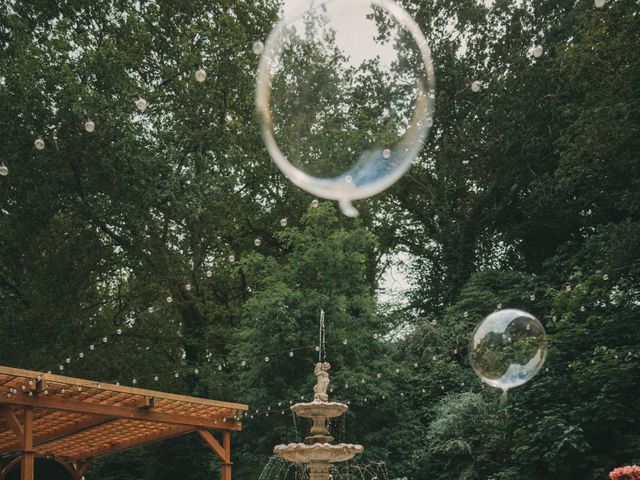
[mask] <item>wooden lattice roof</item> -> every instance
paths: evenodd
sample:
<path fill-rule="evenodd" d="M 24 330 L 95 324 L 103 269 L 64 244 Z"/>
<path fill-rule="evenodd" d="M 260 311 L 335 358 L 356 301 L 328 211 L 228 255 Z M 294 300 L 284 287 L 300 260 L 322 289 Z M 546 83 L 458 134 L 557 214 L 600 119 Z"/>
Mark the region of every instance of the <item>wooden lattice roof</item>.
<path fill-rule="evenodd" d="M 205 399 L 109 384 L 0 366 L 0 456 L 8 456 L 20 453 L 22 449 L 21 443 L 24 433 L 25 417 L 28 407 L 33 407 L 33 451 L 36 456 L 45 456 L 63 459 L 69 462 L 78 462 L 155 441 L 197 431 L 208 441 L 208 429 L 229 431 L 241 429 L 240 414 L 248 409 L 247 405 Z"/>

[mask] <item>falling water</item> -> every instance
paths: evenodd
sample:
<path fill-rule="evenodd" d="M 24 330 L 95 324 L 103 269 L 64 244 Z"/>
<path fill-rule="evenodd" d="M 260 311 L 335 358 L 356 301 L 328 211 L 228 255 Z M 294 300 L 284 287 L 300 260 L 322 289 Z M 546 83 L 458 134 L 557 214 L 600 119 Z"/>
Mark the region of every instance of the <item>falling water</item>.
<path fill-rule="evenodd" d="M 331 464 L 329 472 L 330 476 L 330 480 L 389 480 L 385 462 L 371 462 L 349 461 L 350 462 Z M 272 456 L 260 476 L 258 480 L 309 480 L 308 471 L 306 465 L 289 462 L 277 456 Z"/>

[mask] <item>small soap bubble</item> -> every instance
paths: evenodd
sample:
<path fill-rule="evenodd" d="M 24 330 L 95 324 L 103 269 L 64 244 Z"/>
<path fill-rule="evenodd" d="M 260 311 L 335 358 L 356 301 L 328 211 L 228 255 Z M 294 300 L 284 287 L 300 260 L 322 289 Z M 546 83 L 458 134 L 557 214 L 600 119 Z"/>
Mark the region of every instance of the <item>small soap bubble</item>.
<path fill-rule="evenodd" d="M 384 149 L 383 152 L 383 157 L 386 159 L 390 158 L 391 154 L 391 150 L 389 149 Z"/>
<path fill-rule="evenodd" d="M 473 369 L 482 380 L 489 385 L 506 391 L 511 388 L 516 387 L 525 383 L 535 376 L 544 363 L 547 351 L 547 344 L 546 333 L 541 323 L 532 314 L 514 309 L 496 311 L 484 319 L 478 326 L 473 334 L 470 349 L 470 358 Z"/>

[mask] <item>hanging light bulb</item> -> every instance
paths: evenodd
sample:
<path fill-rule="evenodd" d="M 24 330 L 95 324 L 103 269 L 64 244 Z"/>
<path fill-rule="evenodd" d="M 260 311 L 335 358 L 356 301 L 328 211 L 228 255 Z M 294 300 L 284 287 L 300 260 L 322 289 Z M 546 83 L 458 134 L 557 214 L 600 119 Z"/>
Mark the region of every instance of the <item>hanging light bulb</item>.
<path fill-rule="evenodd" d="M 34 145 L 37 150 L 43 150 L 45 147 L 45 143 L 42 137 L 38 137 L 34 142 Z"/>
<path fill-rule="evenodd" d="M 156 383 L 159 379 L 160 378 L 156 375 L 155 377 L 154 375 L 154 381 L 156 381 Z"/>
<path fill-rule="evenodd" d="M 254 245 L 257 247 L 260 247 L 262 243 L 261 239 L 260 238 L 256 238 L 254 241 Z"/>
<path fill-rule="evenodd" d="M 0 166 L 0 176 L 7 176 L 9 172 L 9 170 L 5 163 L 3 162 Z"/>
<path fill-rule="evenodd" d="M 179 374 L 177 371 L 174 375 L 175 378 L 179 378 Z"/>
<path fill-rule="evenodd" d="M 93 351 L 95 348 L 96 347 L 92 344 L 92 346 L 91 344 L 89 348 L 91 348 L 89 349 Z"/>
<path fill-rule="evenodd" d="M 289 357 L 293 357 L 294 356 L 294 352 L 292 351 L 289 352 Z"/>
<path fill-rule="evenodd" d="M 206 276 L 209 278 L 213 277 L 212 276 L 212 272 L 213 271 L 209 270 L 206 272 Z"/>
<path fill-rule="evenodd" d="M 84 127 L 87 132 L 91 133 L 95 131 L 96 126 L 94 122 L 90 119 L 89 119 L 84 123 Z"/>
<path fill-rule="evenodd" d="M 319 204 L 319 200 L 317 199 L 315 199 L 311 202 L 311 206 L 314 208 L 318 208 Z"/>
<path fill-rule="evenodd" d="M 269 362 L 269 360 L 270 360 L 268 356 L 265 356 L 265 362 Z"/>
<path fill-rule="evenodd" d="M 346 339 L 343 340 L 343 345 L 347 345 L 348 344 L 348 340 Z"/>
<path fill-rule="evenodd" d="M 534 57 L 535 58 L 539 58 L 543 55 L 544 51 L 544 50 L 542 45 L 537 45 L 532 49 L 532 53 Z"/>
<path fill-rule="evenodd" d="M 287 218 L 283 218 L 280 220 L 280 224 L 282 227 L 286 227 L 288 223 L 288 219 Z"/>
<path fill-rule="evenodd" d="M 229 255 L 228 260 L 231 263 L 235 262 L 235 256 L 233 255 Z"/>
<path fill-rule="evenodd" d="M 595 0 L 594 3 L 595 7 L 598 8 L 602 8 L 605 6 L 606 2 L 606 0 Z"/>
<path fill-rule="evenodd" d="M 102 343 L 107 343 L 108 341 L 108 337 L 103 337 L 102 341 L 104 342 Z"/>
<path fill-rule="evenodd" d="M 152 313 L 154 312 L 154 308 L 155 307 L 151 306 L 147 308 L 148 312 L 148 313 Z"/>
<path fill-rule="evenodd" d="M 185 290 L 190 291 L 192 289 L 192 285 L 190 284 L 186 284 L 185 286 Z"/>
<path fill-rule="evenodd" d="M 119 327 L 116 331 L 117 334 L 120 335 L 122 334 L 122 329 L 120 328 Z"/>
<path fill-rule="evenodd" d="M 199 369 L 197 368 L 194 369 L 194 374 L 198 375 L 199 373 Z"/>
<path fill-rule="evenodd" d="M 168 303 L 172 303 L 173 302 L 173 298 L 170 296 L 169 295 L 166 299 L 167 304 Z"/>
<path fill-rule="evenodd" d="M 139 97 L 135 102 L 135 106 L 137 107 L 140 112 L 144 112 L 147 108 L 148 107 L 148 103 L 147 100 L 142 97 Z"/>
<path fill-rule="evenodd" d="M 481 81 L 477 80 L 476 80 L 472 82 L 471 87 L 472 92 L 476 93 L 480 91 L 482 87 L 483 86 Z"/>
<path fill-rule="evenodd" d="M 243 367 L 246 366 L 246 361 L 243 360 L 241 363 L 242 368 Z"/>
<path fill-rule="evenodd" d="M 206 72 L 203 68 L 198 68 L 200 69 L 196 70 L 195 75 L 196 80 L 201 83 L 205 81 L 207 77 L 207 73 Z"/>
<path fill-rule="evenodd" d="M 254 42 L 252 46 L 252 50 L 255 55 L 260 55 L 263 53 L 264 49 L 264 45 L 262 41 L 258 40 Z"/>
<path fill-rule="evenodd" d="M 78 358 L 84 358 L 84 353 L 82 352 L 80 352 L 78 356 L 80 357 Z"/>

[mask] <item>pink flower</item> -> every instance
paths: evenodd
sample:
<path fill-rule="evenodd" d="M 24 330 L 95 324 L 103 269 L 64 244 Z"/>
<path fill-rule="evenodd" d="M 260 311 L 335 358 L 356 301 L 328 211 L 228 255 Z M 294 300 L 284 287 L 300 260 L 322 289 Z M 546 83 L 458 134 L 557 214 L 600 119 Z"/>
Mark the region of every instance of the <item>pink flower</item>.
<path fill-rule="evenodd" d="M 610 472 L 609 477 L 612 480 L 640 480 L 640 468 L 637 464 L 632 466 L 628 466 L 622 467 L 617 468 Z"/>

